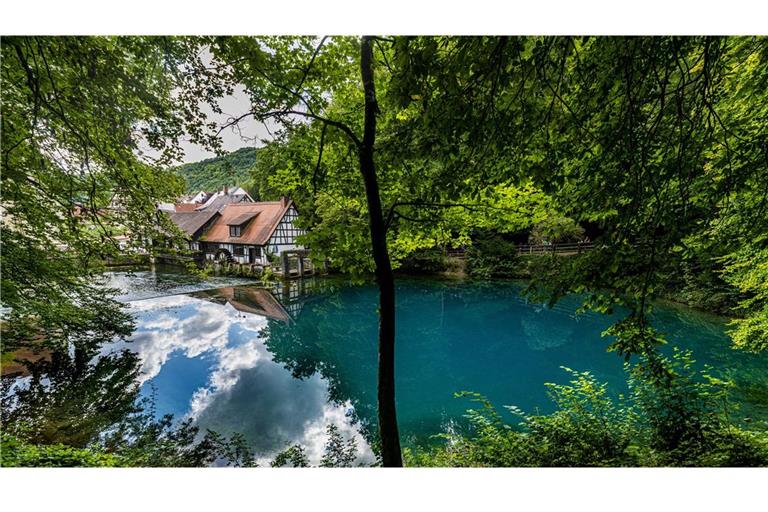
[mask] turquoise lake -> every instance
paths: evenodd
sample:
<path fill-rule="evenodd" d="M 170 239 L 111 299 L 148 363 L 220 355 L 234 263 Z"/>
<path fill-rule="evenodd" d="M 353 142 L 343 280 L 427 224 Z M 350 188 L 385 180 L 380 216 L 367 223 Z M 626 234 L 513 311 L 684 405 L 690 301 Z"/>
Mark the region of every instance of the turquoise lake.
<path fill-rule="evenodd" d="M 105 352 L 128 348 L 140 358 L 142 394 L 155 396 L 157 413 L 192 419 L 203 429 L 209 428 L 225 434 L 240 432 L 265 461 L 292 443 L 304 444 L 311 459 L 322 452 L 327 424 L 336 424 L 345 436 L 356 438 L 363 459 L 372 457 L 369 444 L 376 420 L 377 291 L 374 285 L 350 285 L 339 279 L 323 278 L 295 281 L 266 290 L 237 280 L 220 278 L 202 282 L 182 274 L 144 271 L 110 274 L 110 283 L 123 289 L 121 299 L 129 303 L 138 325 L 129 342 L 104 345 Z M 496 406 L 515 405 L 528 412 L 551 412 L 544 382 L 566 383 L 570 377 L 560 366 L 591 372 L 616 395 L 627 389 L 622 358 L 605 350 L 609 341 L 600 334 L 615 318 L 594 313 L 576 314 L 580 299 L 569 296 L 551 309 L 521 299 L 522 283 L 504 281 L 482 282 L 405 278 L 397 282 L 397 411 L 401 434 L 406 444 L 435 442 L 431 436 L 449 427 L 462 428 L 469 401 L 453 397 L 455 392 L 466 390 L 485 394 Z M 743 416 L 768 418 L 768 401 L 765 396 L 767 358 L 731 350 L 724 319 L 677 306 L 656 305 L 652 323 L 667 335 L 670 345 L 691 350 L 699 365 L 714 365 L 735 379 Z"/>

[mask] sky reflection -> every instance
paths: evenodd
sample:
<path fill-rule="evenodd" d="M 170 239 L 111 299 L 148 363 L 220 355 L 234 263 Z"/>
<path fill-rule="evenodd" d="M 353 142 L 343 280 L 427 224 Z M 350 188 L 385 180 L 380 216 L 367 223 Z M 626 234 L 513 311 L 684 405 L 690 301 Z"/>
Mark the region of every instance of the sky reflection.
<path fill-rule="evenodd" d="M 155 393 L 158 413 L 193 418 L 202 429 L 211 429 L 225 435 L 242 433 L 264 462 L 289 445 L 303 444 L 316 463 L 325 445 L 327 424 L 335 424 L 346 437 L 354 437 L 366 461 L 374 458 L 366 440 L 373 441 L 376 430 L 377 292 L 373 285 L 352 286 L 326 279 L 297 290 L 280 290 L 274 294 L 251 286 L 226 288 L 131 302 L 131 309 L 137 317 L 137 329 L 130 341 L 109 349 L 130 348 L 141 361 L 142 394 Z M 606 351 L 609 341 L 600 334 L 616 319 L 595 313 L 577 314 L 579 297 L 565 297 L 553 310 L 520 298 L 521 284 L 510 282 L 480 283 L 413 279 L 398 281 L 396 374 L 398 421 L 404 444 L 430 444 L 448 424 L 461 426 L 471 402 L 453 397 L 458 391 L 476 391 L 498 406 L 515 405 L 529 413 L 548 413 L 555 409 L 544 383 L 567 383 L 569 376 L 562 367 L 591 372 L 614 396 L 627 392 L 623 358 Z M 749 391 L 765 384 L 765 358 L 731 350 L 722 320 L 687 309 L 657 305 L 652 322 L 668 335 L 669 345 L 661 349 L 668 353 L 671 346 L 691 350 L 701 366 L 708 363 L 724 371 L 734 380 L 744 414 L 768 418 L 768 399 Z"/>
<path fill-rule="evenodd" d="M 225 435 L 243 434 L 264 464 L 285 448 L 296 443 L 304 445 L 311 463 L 318 463 L 327 439 L 326 429 L 329 424 L 335 424 L 344 437 L 356 439 L 361 463 L 373 462 L 373 453 L 356 426 L 351 403 L 329 403 L 328 382 L 318 374 L 302 380 L 296 379 L 280 364 L 273 362 L 260 332 L 269 323 L 266 317 L 239 311 L 229 303 L 220 304 L 214 301 L 187 295 L 177 295 L 133 302 L 130 307 L 137 318 L 137 330 L 127 342 L 109 345 L 110 351 L 126 348 L 136 353 L 141 363 L 140 381 L 143 395 L 156 394 L 158 414 L 172 413 L 176 418 L 191 417 L 202 430 L 211 429 Z"/>

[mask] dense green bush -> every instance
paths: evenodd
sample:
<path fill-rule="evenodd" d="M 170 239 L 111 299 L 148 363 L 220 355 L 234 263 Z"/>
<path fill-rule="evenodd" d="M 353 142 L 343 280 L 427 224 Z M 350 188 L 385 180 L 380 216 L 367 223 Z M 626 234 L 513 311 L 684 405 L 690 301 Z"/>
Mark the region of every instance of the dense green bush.
<path fill-rule="evenodd" d="M 409 273 L 436 273 L 446 271 L 448 267 L 447 259 L 441 250 L 435 249 L 433 250 L 422 250 L 409 255 L 401 261 L 397 271 Z"/>
<path fill-rule="evenodd" d="M 505 422 L 498 411 L 480 395 L 463 393 L 482 406 L 467 412 L 471 432 L 465 435 L 455 432 L 442 433 L 445 444 L 436 448 L 406 450 L 406 461 L 413 466 L 493 467 L 526 466 L 764 466 L 768 465 L 768 433 L 765 429 L 749 430 L 731 421 L 732 406 L 728 400 L 730 383 L 713 377 L 707 370 L 695 372 L 690 353 L 676 352 L 668 363 L 671 370 L 669 381 L 662 383 L 647 378 L 636 368 L 628 368 L 630 392 L 628 396 L 615 399 L 608 396 L 606 387 L 587 372 L 580 373 L 566 368 L 573 378 L 568 385 L 547 384 L 550 396 L 558 408 L 554 413 L 546 415 L 528 415 L 514 407 L 506 407 L 518 421 L 517 425 Z"/>
<path fill-rule="evenodd" d="M 585 230 L 569 217 L 557 215 L 549 215 L 534 225 L 530 232 L 529 243 L 534 244 L 542 244 L 548 242 L 554 244 L 560 243 L 577 242 L 583 239 Z"/>
<path fill-rule="evenodd" d="M 27 443 L 9 434 L 3 433 L 0 436 L 0 466 L 5 467 L 110 467 L 123 465 L 123 461 L 120 457 L 97 450 L 85 448 L 76 448 L 62 444 L 48 445 L 36 445 Z"/>
<path fill-rule="evenodd" d="M 517 254 L 516 244 L 499 234 L 492 233 L 490 234 L 476 235 L 473 239 L 473 244 L 467 251 L 467 272 L 474 277 L 486 278 L 495 277 L 506 277 L 510 278 L 521 277 L 525 276 L 525 268 Z"/>

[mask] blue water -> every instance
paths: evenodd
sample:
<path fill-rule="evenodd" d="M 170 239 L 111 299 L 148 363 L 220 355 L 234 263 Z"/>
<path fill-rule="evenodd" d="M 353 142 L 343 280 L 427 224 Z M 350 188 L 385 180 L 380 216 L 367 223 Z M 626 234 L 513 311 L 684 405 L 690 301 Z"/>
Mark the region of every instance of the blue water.
<path fill-rule="evenodd" d="M 312 281 L 294 281 L 289 287 L 267 291 L 245 286 L 131 301 L 131 308 L 137 319 L 137 330 L 126 346 L 138 354 L 142 362 L 142 393 L 156 395 L 158 413 L 194 418 L 197 425 L 227 434 L 241 432 L 265 459 L 297 441 L 308 447 L 310 459 L 322 451 L 324 427 L 333 422 L 348 436 L 354 436 L 365 455 L 376 423 L 377 291 L 373 285 L 352 286 L 331 278 Z M 616 395 L 626 389 L 623 359 L 605 350 L 609 342 L 600 333 L 616 319 L 593 313 L 577 315 L 578 297 L 566 297 L 553 310 L 521 299 L 522 284 L 513 282 L 484 283 L 427 279 L 407 279 L 397 282 L 397 411 L 401 434 L 407 443 L 424 443 L 450 423 L 461 425 L 469 403 L 452 395 L 464 389 L 481 393 L 497 405 L 515 405 L 529 412 L 553 410 L 544 382 L 567 383 L 569 375 L 560 366 L 591 372 Z M 711 364 L 730 373 L 743 388 L 743 408 L 751 414 L 768 416 L 765 393 L 767 358 L 731 350 L 724 319 L 679 307 L 657 305 L 652 323 L 666 333 L 671 345 L 692 350 L 699 364 Z"/>

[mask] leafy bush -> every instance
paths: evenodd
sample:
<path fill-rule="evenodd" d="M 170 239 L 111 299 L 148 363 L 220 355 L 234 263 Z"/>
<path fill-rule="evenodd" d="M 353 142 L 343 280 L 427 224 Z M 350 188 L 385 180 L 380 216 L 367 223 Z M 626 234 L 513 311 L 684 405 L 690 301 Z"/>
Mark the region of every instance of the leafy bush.
<path fill-rule="evenodd" d="M 534 225 L 529 238 L 529 243 L 534 244 L 541 244 L 549 242 L 554 244 L 558 243 L 575 242 L 582 240 L 585 232 L 583 228 L 577 224 L 574 220 L 568 217 L 554 215 L 550 215 Z"/>
<path fill-rule="evenodd" d="M 518 257 L 516 245 L 499 234 L 476 235 L 471 246 L 467 252 L 467 271 L 470 275 L 481 278 L 502 277 L 523 277 L 524 270 Z"/>
<path fill-rule="evenodd" d="M 737 308 L 744 318 L 735 319 L 732 325 L 732 336 L 735 347 L 746 350 L 756 352 L 768 349 L 768 248 L 758 250 L 747 246 L 731 256 L 725 269 L 725 279 L 747 297 Z M 764 236 L 762 242 L 766 243 Z"/>
<path fill-rule="evenodd" d="M 637 411 L 637 432 L 638 444 L 647 450 L 643 455 L 642 465 L 667 466 L 768 466 L 768 434 L 767 430 L 749 431 L 732 422 L 732 415 L 736 407 L 728 400 L 733 383 L 713 376 L 709 367 L 697 372 L 690 352 L 676 350 L 671 360 L 667 365 L 670 371 L 669 380 L 663 384 L 634 371 L 629 381 L 632 402 Z"/>
<path fill-rule="evenodd" d="M 479 394 L 462 392 L 482 407 L 468 410 L 470 433 L 465 435 L 454 432 L 443 433 L 444 445 L 430 449 L 410 449 L 405 451 L 407 464 L 418 466 L 490 467 L 527 466 L 768 466 L 768 432 L 764 430 L 748 430 L 731 422 L 732 405 L 727 401 L 731 383 L 713 377 L 708 369 L 696 372 L 689 352 L 677 352 L 665 363 L 671 371 L 671 378 L 664 384 L 648 377 L 646 372 L 628 366 L 630 393 L 628 397 L 609 398 L 605 384 L 601 384 L 588 372 L 578 372 L 564 368 L 573 377 L 568 385 L 547 384 L 550 397 L 558 407 L 554 413 L 546 415 L 528 415 L 514 407 L 506 407 L 520 421 L 516 426 L 504 422 L 496 409 Z"/>
<path fill-rule="evenodd" d="M 447 268 L 446 258 L 440 249 L 435 250 L 424 250 L 415 252 L 404 258 L 400 263 L 398 271 L 418 273 L 436 273 L 445 271 Z"/>
<path fill-rule="evenodd" d="M 76 448 L 62 444 L 48 445 L 36 445 L 27 443 L 9 434 L 4 433 L 0 435 L 0 466 L 5 467 L 107 467 L 123 465 L 120 457 L 97 450 L 85 448 Z"/>

